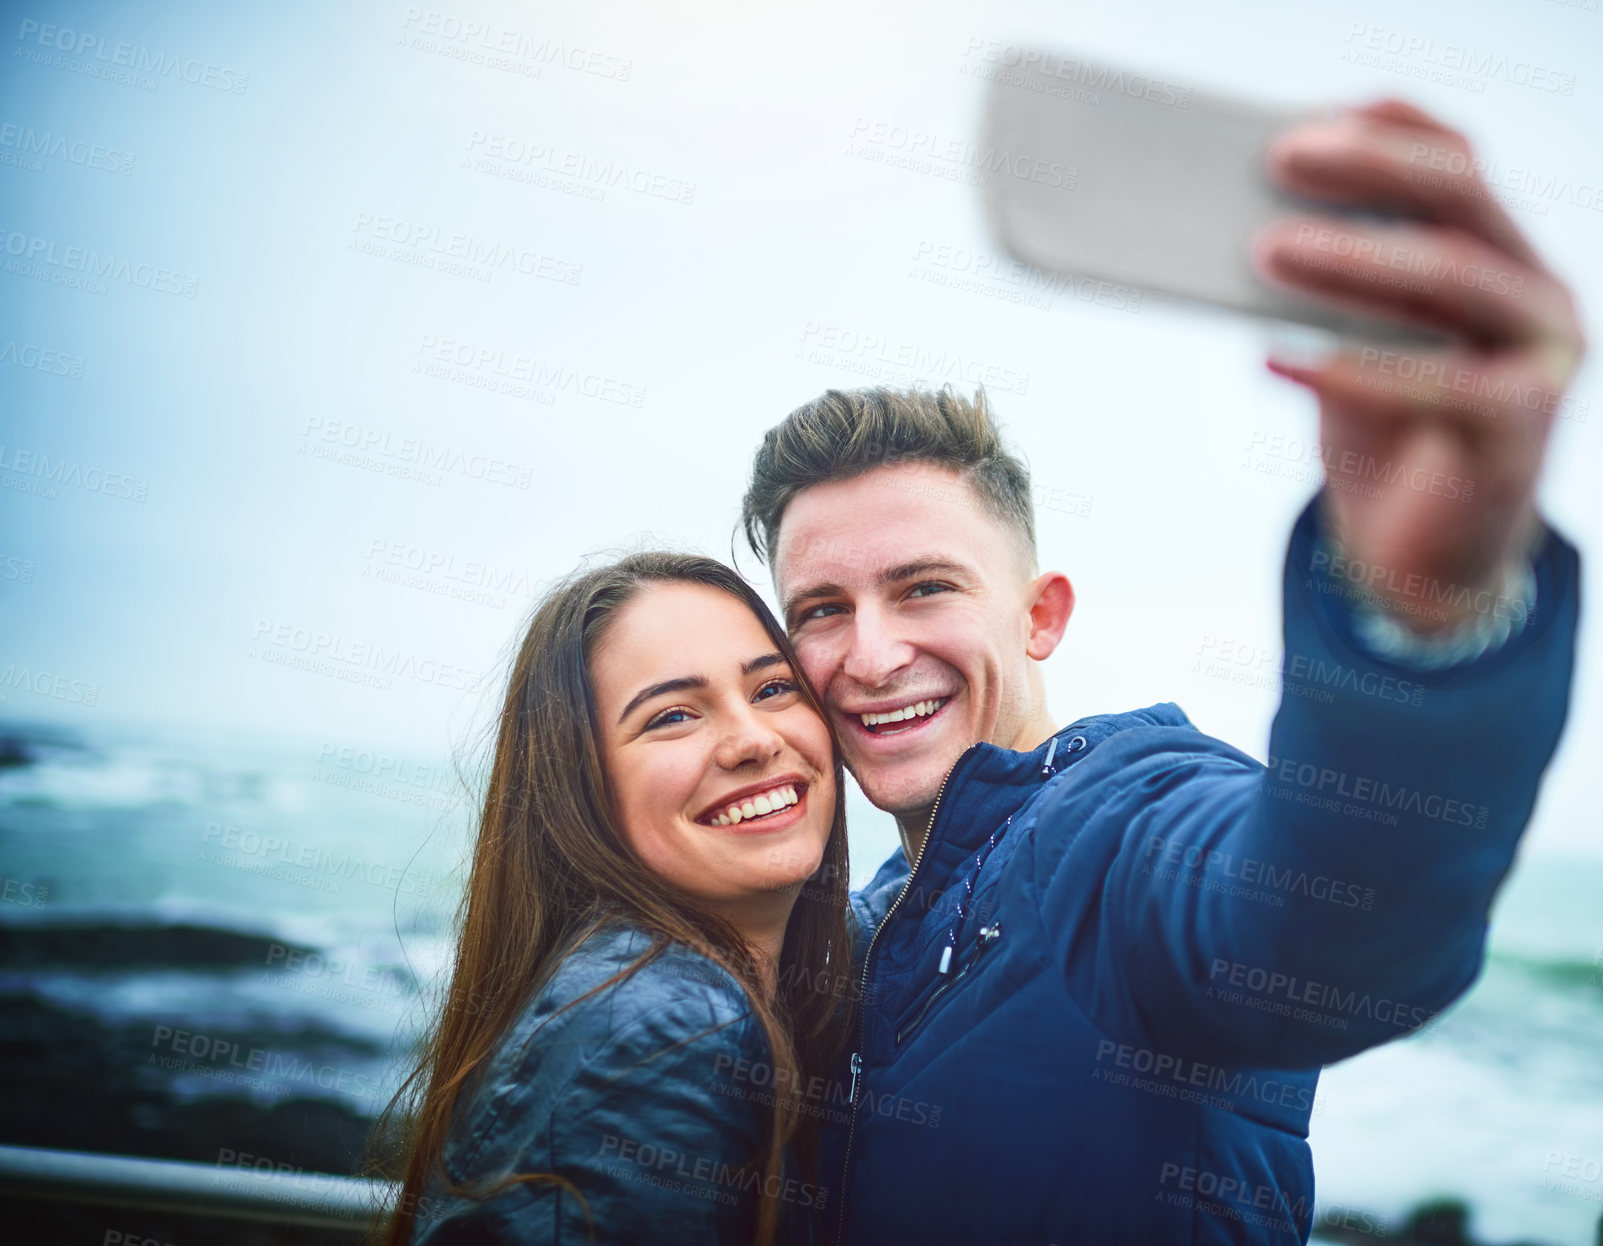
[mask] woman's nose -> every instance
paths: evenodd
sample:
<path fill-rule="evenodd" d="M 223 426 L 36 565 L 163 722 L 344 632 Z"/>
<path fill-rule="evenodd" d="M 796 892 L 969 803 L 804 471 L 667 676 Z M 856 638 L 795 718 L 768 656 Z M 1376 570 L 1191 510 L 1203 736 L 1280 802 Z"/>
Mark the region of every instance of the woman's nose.
<path fill-rule="evenodd" d="M 715 759 L 722 768 L 732 770 L 749 762 L 765 762 L 778 755 L 784 744 L 783 738 L 772 726 L 748 707 L 729 714 L 720 724 L 721 733 Z"/>

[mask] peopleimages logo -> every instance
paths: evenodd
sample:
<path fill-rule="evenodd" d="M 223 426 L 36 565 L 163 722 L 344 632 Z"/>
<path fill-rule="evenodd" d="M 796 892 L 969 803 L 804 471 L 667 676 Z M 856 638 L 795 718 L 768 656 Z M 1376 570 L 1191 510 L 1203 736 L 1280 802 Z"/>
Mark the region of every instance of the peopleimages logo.
<path fill-rule="evenodd" d="M 345 851 L 310 842 L 301 843 L 276 835 L 234 825 L 208 821 L 201 837 L 202 845 L 216 845 L 203 859 L 210 864 L 239 865 L 239 861 L 219 856 L 218 850 L 225 850 L 239 858 L 253 858 L 264 864 L 270 863 L 328 875 L 343 880 L 353 880 L 407 894 L 428 895 L 431 880 L 400 866 L 394 866 Z M 260 869 L 247 869 L 247 872 L 265 872 Z"/>
<path fill-rule="evenodd" d="M 484 676 L 477 671 L 365 640 L 356 640 L 334 633 L 274 620 L 258 619 L 253 635 L 249 656 L 275 663 L 326 674 L 344 673 L 340 677 L 389 689 L 391 678 L 403 678 L 453 691 L 470 691 L 478 687 Z M 357 672 L 373 677 L 369 680 L 355 677 Z"/>
<path fill-rule="evenodd" d="M 1045 271 L 1025 262 L 949 243 L 921 239 L 914 257 L 914 267 L 908 276 L 930 283 L 1041 309 L 1051 307 L 1050 297 L 1062 294 L 1114 310 L 1135 312 L 1140 309 L 1143 291 L 1098 279 Z"/>
<path fill-rule="evenodd" d="M 133 171 L 135 155 L 82 139 L 75 139 L 48 131 L 40 132 L 12 121 L 0 125 L 0 147 L 40 168 L 42 159 L 61 159 L 67 163 L 128 176 Z"/>
<path fill-rule="evenodd" d="M 542 68 L 553 65 L 621 83 L 630 80 L 634 61 L 585 47 L 571 46 L 542 35 L 459 18 L 439 10 L 408 7 L 402 24 L 404 45 L 495 68 L 508 68 L 517 65 L 531 77 L 539 77 Z"/>
<path fill-rule="evenodd" d="M 287 1082 L 373 1101 L 380 1099 L 384 1090 L 370 1075 L 327 1064 L 319 1065 L 295 1055 L 252 1047 L 244 1048 L 239 1041 L 158 1024 L 154 1029 L 151 1047 L 163 1049 L 162 1054 L 152 1051 L 145 1063 L 172 1070 L 193 1072 L 238 1085 L 261 1086 Z"/>
<path fill-rule="evenodd" d="M 752 1167 L 732 1164 L 721 1158 L 705 1157 L 648 1141 L 607 1133 L 602 1138 L 599 1154 L 602 1159 L 615 1158 L 660 1177 L 669 1173 L 677 1182 L 694 1184 L 673 1187 L 703 1197 L 715 1197 L 719 1191 L 749 1193 L 755 1190 L 774 1198 L 821 1210 L 827 1201 L 828 1187 L 775 1174 L 766 1176 Z"/>
<path fill-rule="evenodd" d="M 1412 167 L 1404 180 L 1429 188 L 1446 189 L 1465 198 L 1494 199 L 1492 189 L 1529 197 L 1508 205 L 1545 214 L 1548 203 L 1561 202 L 1582 209 L 1603 211 L 1603 184 L 1521 166 L 1500 166 L 1497 162 L 1454 146 L 1417 142 L 1412 144 L 1408 161 Z"/>
<path fill-rule="evenodd" d="M 43 373 L 78 379 L 83 375 L 85 362 L 82 357 L 65 354 L 57 350 L 19 341 L 15 339 L 0 340 L 0 364 L 18 366 Z"/>
<path fill-rule="evenodd" d="M 1549 93 L 1573 96 L 1576 75 L 1497 52 L 1484 51 L 1394 28 L 1354 21 L 1350 26 L 1343 60 L 1375 67 L 1396 69 L 1422 79 L 1482 91 L 1484 80 L 1497 80 Z M 1422 63 L 1407 69 L 1407 62 L 1415 60 Z M 1383 61 L 1382 56 L 1394 57 L 1394 62 Z"/>
<path fill-rule="evenodd" d="M 582 152 L 566 152 L 548 143 L 526 140 L 506 134 L 475 129 L 467 144 L 475 170 L 555 189 L 591 192 L 584 197 L 603 198 L 607 189 L 621 187 L 629 192 L 688 205 L 694 201 L 696 183 L 612 158 L 603 159 Z"/>
<path fill-rule="evenodd" d="M 855 120 L 849 136 L 848 154 L 866 155 L 870 152 L 893 153 L 905 158 L 904 166 L 923 172 L 932 172 L 932 165 L 952 170 L 970 170 L 979 175 L 1000 172 L 1052 188 L 1072 191 L 1077 187 L 1078 173 L 1076 168 L 1029 153 L 1000 148 L 979 148 L 967 139 L 944 136 L 935 131 L 859 116 Z"/>
<path fill-rule="evenodd" d="M 28 234 L 0 226 L 0 252 L 22 267 L 19 276 L 47 276 L 46 269 L 75 274 L 90 280 L 120 281 L 139 288 L 194 299 L 198 291 L 198 278 L 168 268 L 97 251 L 76 244 L 58 244 L 55 240 Z M 31 271 L 35 265 L 42 266 L 38 271 Z"/>
<path fill-rule="evenodd" d="M 315 457 L 396 475 L 416 477 L 437 485 L 440 474 L 458 475 L 473 480 L 525 490 L 532 484 L 533 468 L 483 454 L 469 453 L 450 445 L 438 445 L 425 439 L 396 436 L 392 431 L 345 420 L 330 420 L 316 415 L 307 417 L 302 448 Z"/>
<path fill-rule="evenodd" d="M 148 497 L 148 481 L 61 458 L 53 459 L 46 453 L 0 443 L 0 471 L 31 479 L 15 479 L 11 476 L 0 477 L 0 487 L 13 488 L 23 492 L 35 492 L 51 498 L 56 496 L 54 486 L 73 486 L 92 492 L 143 503 Z"/>
<path fill-rule="evenodd" d="M 1297 227 L 1296 240 L 1299 245 L 1312 244 L 1313 249 L 1336 257 L 1367 261 L 1433 282 L 1439 281 L 1506 295 L 1517 298 L 1523 294 L 1524 275 L 1491 269 L 1471 262 L 1463 262 L 1399 241 L 1380 240 L 1355 234 L 1343 228 L 1304 224 Z"/>
<path fill-rule="evenodd" d="M 359 210 L 353 224 L 353 236 L 348 246 L 352 249 L 367 250 L 357 244 L 366 241 L 379 249 L 367 251 L 388 258 L 404 257 L 383 251 L 386 246 L 398 247 L 403 253 L 438 261 L 455 261 L 470 267 L 536 277 L 562 284 L 577 285 L 581 280 L 583 266 L 567 259 L 499 239 L 484 239 L 468 233 Z"/>
<path fill-rule="evenodd" d="M 518 383 L 525 383 L 534 391 L 554 395 L 562 392 L 635 408 L 644 405 L 645 388 L 598 373 L 573 367 L 526 352 L 510 352 L 504 349 L 425 334 L 415 352 L 414 371 L 446 380 L 461 380 L 478 388 L 517 395 L 523 389 Z"/>
<path fill-rule="evenodd" d="M 1304 1195 L 1292 1201 L 1285 1192 L 1272 1185 L 1253 1181 L 1243 1174 L 1218 1173 L 1172 1162 L 1164 1162 L 1160 1169 L 1159 1198 L 1171 1205 L 1196 1209 L 1216 1217 L 1283 1233 L 1296 1232 L 1295 1226 L 1310 1216 L 1312 1209 Z"/>
<path fill-rule="evenodd" d="M 797 351 L 796 359 L 859 373 L 881 381 L 930 380 L 965 382 L 1024 395 L 1028 390 L 1030 373 L 993 364 L 949 350 L 935 350 L 916 343 L 900 342 L 883 335 L 859 332 L 831 324 L 809 321 L 799 338 L 805 345 Z"/>
<path fill-rule="evenodd" d="M 97 703 L 100 690 L 99 684 L 73 679 L 68 676 L 53 674 L 43 669 L 35 670 L 29 665 L 12 662 L 0 671 L 0 704 L 9 701 L 8 689 L 26 689 L 40 695 L 72 703 L 93 706 Z"/>
<path fill-rule="evenodd" d="M 1297 802 L 1390 823 L 1400 813 L 1484 830 L 1490 813 L 1489 807 L 1367 777 L 1354 775 L 1306 761 L 1272 756 L 1268 757 L 1267 780 L 1288 786 L 1266 790 L 1270 797 L 1294 795 Z M 1373 816 L 1385 810 L 1387 818 Z M 1293 794 L 1292 787 L 1302 790 Z M 1343 806 L 1342 799 L 1352 803 Z"/>
<path fill-rule="evenodd" d="M 1173 1083 L 1176 1087 L 1215 1092 L 1224 1098 L 1210 1105 L 1233 1111 L 1242 1099 L 1312 1113 L 1315 1106 L 1314 1086 L 1248 1070 L 1218 1066 L 1102 1038 L 1098 1045 L 1093 1079 L 1120 1084 L 1118 1069 L 1150 1077 L 1160 1084 Z M 1178 1093 L 1168 1097 L 1187 1098 Z"/>
<path fill-rule="evenodd" d="M 1362 992 L 1236 961 L 1215 957 L 1210 964 L 1209 983 L 1204 998 L 1219 999 L 1229 1003 L 1241 1003 L 1274 1014 L 1347 1029 L 1346 1018 L 1360 1016 L 1401 1028 L 1416 1028 L 1429 1022 L 1435 1014 L 1431 1010 Z M 1306 1003 L 1313 1011 L 1294 1006 Z M 1230 992 L 1227 988 L 1241 988 Z"/>
<path fill-rule="evenodd" d="M 1218 874 L 1225 879 L 1266 887 L 1289 894 L 1297 894 L 1345 907 L 1356 907 L 1367 911 L 1373 908 L 1375 890 L 1347 881 L 1259 859 L 1169 839 L 1159 835 L 1150 835 L 1143 855 L 1149 863 L 1156 857 L 1162 865 Z"/>
<path fill-rule="evenodd" d="M 501 568 L 486 560 L 461 558 L 454 553 L 426 549 L 379 537 L 371 538 L 366 557 L 369 565 L 363 571 L 363 576 L 371 576 L 375 569 L 391 568 L 429 578 L 436 578 L 465 586 L 513 596 L 527 596 L 532 590 L 532 580 L 525 571 L 509 568 Z"/>
<path fill-rule="evenodd" d="M 157 51 L 143 45 L 121 41 L 112 42 L 103 36 L 24 18 L 17 36 L 20 41 L 82 58 L 92 58 L 91 68 L 114 67 L 215 89 L 226 93 L 243 94 L 249 85 L 249 75 L 214 63 Z"/>
<path fill-rule="evenodd" d="M 1147 75 L 1132 73 L 1114 67 L 1090 64 L 1077 58 L 1037 48 L 1013 44 L 1003 44 L 971 36 L 963 56 L 1044 79 L 1057 79 L 1091 91 L 1125 95 L 1176 108 L 1188 109 L 1192 101 L 1192 88 Z M 1093 95 L 1078 98 L 1077 102 L 1099 104 L 1101 99 Z"/>

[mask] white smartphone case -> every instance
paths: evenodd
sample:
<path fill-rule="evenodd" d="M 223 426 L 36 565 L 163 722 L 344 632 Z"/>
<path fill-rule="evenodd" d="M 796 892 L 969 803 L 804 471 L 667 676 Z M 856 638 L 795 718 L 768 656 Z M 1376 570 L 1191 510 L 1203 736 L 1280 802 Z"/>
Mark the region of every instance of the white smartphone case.
<path fill-rule="evenodd" d="M 1296 199 L 1275 187 L 1267 178 L 1263 159 L 1273 136 L 1301 121 L 1324 114 L 1324 108 L 1265 105 L 1192 90 L 1169 81 L 1045 49 L 1021 54 L 1018 67 L 1000 67 L 989 94 L 985 135 L 987 212 L 998 241 L 1015 257 L 1054 272 L 1095 278 L 1276 320 L 1314 326 L 1348 338 L 1397 342 L 1436 342 L 1442 339 L 1424 330 L 1339 312 L 1265 284 L 1251 268 L 1251 239 L 1269 221 L 1292 214 L 1345 218 L 1396 219 L 1394 214 L 1367 214 Z"/>

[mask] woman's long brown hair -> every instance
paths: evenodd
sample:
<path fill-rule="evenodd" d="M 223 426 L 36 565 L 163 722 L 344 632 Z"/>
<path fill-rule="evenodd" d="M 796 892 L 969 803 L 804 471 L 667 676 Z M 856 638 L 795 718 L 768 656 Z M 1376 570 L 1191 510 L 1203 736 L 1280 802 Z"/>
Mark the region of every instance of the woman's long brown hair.
<path fill-rule="evenodd" d="M 750 952 L 732 926 L 649 870 L 630 849 L 613 816 L 589 663 L 617 610 L 650 584 L 693 583 L 725 590 L 750 608 L 790 664 L 808 702 L 828 722 L 781 626 L 741 575 L 710 558 L 651 551 L 572 575 L 548 592 L 537 607 L 517 653 L 496 727 L 494 753 L 469 875 L 458 918 L 460 933 L 443 1008 L 425 1032 L 415 1065 L 374 1129 L 379 1171 L 401 1182 L 400 1196 L 377 1232 L 385 1246 L 405 1246 L 430 1178 L 460 1197 L 483 1197 L 521 1181 L 549 1182 L 577 1194 L 569 1179 L 550 1173 L 512 1174 L 488 1190 L 460 1188 L 444 1170 L 442 1155 L 458 1099 L 534 994 L 565 956 L 612 912 L 653 936 L 647 952 L 596 990 L 621 982 L 672 943 L 685 945 L 725 967 L 741 984 L 768 1040 L 772 1061 L 773 1114 L 763 1153 L 756 1241 L 769 1244 L 778 1228 L 783 1148 L 790 1142 L 805 1170 L 815 1170 L 817 1121 L 799 1108 L 798 1089 L 828 1076 L 849 1022 L 844 999 L 851 969 L 846 921 L 848 876 L 842 772 L 837 759 L 834 820 L 821 865 L 804 886 L 788 922 L 774 999 L 763 990 Z"/>

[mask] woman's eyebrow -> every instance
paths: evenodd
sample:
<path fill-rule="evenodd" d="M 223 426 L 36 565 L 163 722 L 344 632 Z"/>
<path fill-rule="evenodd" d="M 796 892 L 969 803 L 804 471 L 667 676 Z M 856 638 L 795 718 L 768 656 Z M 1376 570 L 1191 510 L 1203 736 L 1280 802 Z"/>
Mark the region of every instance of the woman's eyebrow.
<path fill-rule="evenodd" d="M 638 706 L 656 696 L 674 692 L 705 688 L 708 681 L 703 676 L 690 676 L 665 681 L 651 685 L 639 691 L 628 703 L 619 716 L 618 722 L 620 726 Z"/>
<path fill-rule="evenodd" d="M 620 714 L 618 721 L 620 726 L 630 714 L 643 703 L 658 695 L 682 691 L 707 688 L 708 682 L 704 676 L 685 676 L 653 684 L 639 691 L 628 703 Z M 749 675 L 772 666 L 787 664 L 787 659 L 776 650 L 745 661 L 741 668 L 742 675 Z"/>
<path fill-rule="evenodd" d="M 774 651 L 751 659 L 742 664 L 742 675 L 749 675 L 772 666 L 786 664 L 787 660 L 781 653 Z"/>

